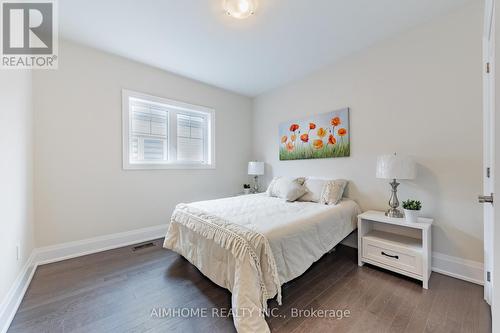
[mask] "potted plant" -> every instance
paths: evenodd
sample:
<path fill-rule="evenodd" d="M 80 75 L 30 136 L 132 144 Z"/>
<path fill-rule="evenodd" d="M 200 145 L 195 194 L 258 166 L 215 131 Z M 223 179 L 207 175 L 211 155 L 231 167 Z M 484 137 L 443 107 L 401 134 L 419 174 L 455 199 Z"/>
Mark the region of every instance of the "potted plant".
<path fill-rule="evenodd" d="M 422 206 L 420 201 L 408 199 L 409 200 L 403 201 L 402 205 L 404 210 L 404 214 L 407 222 L 411 223 L 415 223 L 418 222 L 418 217 Z"/>
<path fill-rule="evenodd" d="M 243 193 L 246 194 L 250 194 L 251 192 L 251 185 L 249 184 L 243 184 Z"/>

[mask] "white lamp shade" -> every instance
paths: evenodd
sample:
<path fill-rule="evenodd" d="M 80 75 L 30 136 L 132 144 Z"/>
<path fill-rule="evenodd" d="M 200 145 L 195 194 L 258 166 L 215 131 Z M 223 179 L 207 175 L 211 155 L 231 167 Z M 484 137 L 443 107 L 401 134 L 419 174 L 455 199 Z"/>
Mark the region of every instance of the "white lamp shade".
<path fill-rule="evenodd" d="M 414 161 L 411 157 L 392 154 L 390 155 L 384 155 L 378 156 L 377 160 L 376 177 L 384 179 L 414 179 L 416 176 L 416 165 Z"/>
<path fill-rule="evenodd" d="M 251 175 L 264 175 L 264 162 L 262 162 L 252 161 L 248 163 L 248 174 Z"/>

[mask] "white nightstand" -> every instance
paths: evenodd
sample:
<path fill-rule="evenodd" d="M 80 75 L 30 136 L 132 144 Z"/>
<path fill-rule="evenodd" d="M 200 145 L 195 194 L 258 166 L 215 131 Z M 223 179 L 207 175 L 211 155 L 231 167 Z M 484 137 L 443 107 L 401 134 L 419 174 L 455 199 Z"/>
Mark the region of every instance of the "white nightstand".
<path fill-rule="evenodd" d="M 385 217 L 384 212 L 374 211 L 368 211 L 358 216 L 358 263 L 361 267 L 365 262 L 423 281 L 423 288 L 428 289 L 428 282 L 431 272 L 431 227 L 434 220 L 427 218 L 419 218 L 418 223 L 407 223 L 404 218 L 395 218 Z"/>

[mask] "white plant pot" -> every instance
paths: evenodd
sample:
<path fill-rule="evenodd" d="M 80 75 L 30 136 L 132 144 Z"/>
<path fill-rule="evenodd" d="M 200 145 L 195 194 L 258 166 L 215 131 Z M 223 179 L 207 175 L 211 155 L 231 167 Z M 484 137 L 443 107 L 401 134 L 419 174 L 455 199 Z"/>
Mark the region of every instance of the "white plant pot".
<path fill-rule="evenodd" d="M 421 210 L 410 210 L 404 209 L 404 213 L 406 221 L 409 223 L 417 223 L 420 211 Z"/>
<path fill-rule="evenodd" d="M 250 194 L 251 193 L 251 189 L 249 189 L 245 188 L 244 190 L 243 188 L 243 193 L 246 194 Z"/>

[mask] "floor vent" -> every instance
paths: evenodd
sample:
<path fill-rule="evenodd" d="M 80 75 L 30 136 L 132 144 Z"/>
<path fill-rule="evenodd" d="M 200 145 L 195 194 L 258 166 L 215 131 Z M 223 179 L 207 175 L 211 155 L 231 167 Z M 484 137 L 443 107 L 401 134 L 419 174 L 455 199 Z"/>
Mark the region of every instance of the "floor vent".
<path fill-rule="evenodd" d="M 137 251 L 143 250 L 149 248 L 153 247 L 156 245 L 152 242 L 147 242 L 149 243 L 145 243 L 134 246 L 132 249 L 134 252 Z"/>

